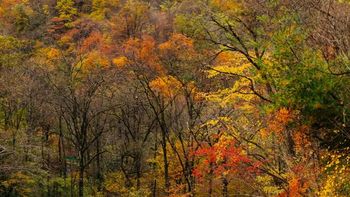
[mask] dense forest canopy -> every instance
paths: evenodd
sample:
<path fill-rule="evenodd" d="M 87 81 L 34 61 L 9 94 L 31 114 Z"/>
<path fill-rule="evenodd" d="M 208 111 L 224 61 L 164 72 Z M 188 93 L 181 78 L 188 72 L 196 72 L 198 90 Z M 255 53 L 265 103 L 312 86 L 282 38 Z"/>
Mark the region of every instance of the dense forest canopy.
<path fill-rule="evenodd" d="M 296 197 L 307 196 L 350 196 L 350 53 L 350 1 L 342 0 L 0 0 L 0 196 L 56 197 L 63 196 L 199 196 L 262 196 Z"/>

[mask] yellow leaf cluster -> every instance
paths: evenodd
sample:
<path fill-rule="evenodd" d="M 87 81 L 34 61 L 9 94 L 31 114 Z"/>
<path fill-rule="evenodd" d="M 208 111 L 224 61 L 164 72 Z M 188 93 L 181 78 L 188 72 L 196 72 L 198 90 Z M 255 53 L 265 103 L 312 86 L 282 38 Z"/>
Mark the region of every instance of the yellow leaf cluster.
<path fill-rule="evenodd" d="M 349 147 L 343 152 L 329 152 L 322 156 L 322 158 L 328 161 L 323 170 L 325 175 L 322 186 L 318 195 L 318 196 L 322 197 L 326 197 L 330 196 L 339 197 L 345 196 L 347 190 L 348 192 L 347 186 L 350 181 L 349 177 L 350 171 L 349 164 L 350 166 L 350 158 L 348 155 Z"/>
<path fill-rule="evenodd" d="M 119 4 L 119 0 L 92 0 L 92 10 L 93 10 L 91 14 L 90 14 L 94 19 L 101 20 L 105 19 L 105 15 L 110 11 L 110 8 L 117 7 Z"/>
<path fill-rule="evenodd" d="M 55 59 L 59 58 L 60 54 L 60 51 L 58 49 L 54 48 L 48 48 L 47 53 L 47 58 L 50 59 Z"/>
<path fill-rule="evenodd" d="M 230 73 L 235 74 L 244 75 L 248 74 L 248 70 L 251 66 L 251 65 L 242 54 L 236 52 L 232 52 L 226 51 L 221 53 L 220 53 L 216 59 L 213 69 L 208 71 L 208 77 L 211 78 L 216 76 L 221 73 L 226 73 L 226 74 Z"/>
<path fill-rule="evenodd" d="M 35 183 L 35 182 L 31 177 L 27 175 L 22 172 L 18 172 L 14 174 L 7 180 L 1 183 L 4 187 L 8 188 L 12 187 L 13 188 L 22 196 L 28 196 L 32 191 L 32 189 L 30 187 L 31 185 Z"/>
<path fill-rule="evenodd" d="M 234 83 L 232 87 L 230 88 L 226 88 L 206 95 L 206 99 L 209 101 L 217 103 L 221 106 L 223 107 L 227 106 L 242 110 L 242 111 L 251 112 L 256 108 L 254 103 L 253 102 L 256 97 L 255 95 L 251 93 L 250 86 L 250 81 L 244 78 L 241 78 L 234 82 Z"/>
<path fill-rule="evenodd" d="M 110 64 L 110 62 L 108 58 L 104 56 L 100 53 L 96 51 L 94 51 L 89 53 L 88 53 L 86 57 L 80 62 L 76 65 L 76 68 L 82 70 L 83 72 L 86 71 L 92 70 L 96 68 L 105 68 L 109 66 Z"/>
<path fill-rule="evenodd" d="M 39 48 L 42 46 L 38 46 L 35 55 L 35 59 L 38 65 L 45 69 L 51 70 L 55 70 L 53 69 L 57 68 L 57 61 L 60 59 L 61 55 L 62 55 L 60 50 L 56 48 L 51 47 L 43 48 Z M 37 45 L 40 45 L 40 43 L 37 43 Z"/>
<path fill-rule="evenodd" d="M 152 90 L 156 91 L 157 93 L 161 95 L 165 98 L 173 98 L 180 89 L 182 86 L 180 82 L 175 78 L 172 76 L 165 76 L 163 77 L 158 77 L 152 81 L 149 84 Z"/>
<path fill-rule="evenodd" d="M 115 64 L 118 68 L 122 68 L 126 65 L 128 64 L 128 60 L 127 57 L 123 56 L 119 56 L 121 57 L 114 58 L 112 61 L 114 65 Z"/>
<path fill-rule="evenodd" d="M 264 192 L 270 196 L 279 196 L 277 195 L 283 192 L 283 190 L 279 187 L 274 185 L 273 183 L 274 181 L 272 177 L 267 175 L 260 175 L 256 177 L 256 181 L 261 185 Z"/>
<path fill-rule="evenodd" d="M 211 0 L 211 4 L 216 8 L 220 9 L 220 10 L 229 12 L 230 13 L 235 13 L 241 11 L 243 8 L 241 4 L 236 0 Z"/>

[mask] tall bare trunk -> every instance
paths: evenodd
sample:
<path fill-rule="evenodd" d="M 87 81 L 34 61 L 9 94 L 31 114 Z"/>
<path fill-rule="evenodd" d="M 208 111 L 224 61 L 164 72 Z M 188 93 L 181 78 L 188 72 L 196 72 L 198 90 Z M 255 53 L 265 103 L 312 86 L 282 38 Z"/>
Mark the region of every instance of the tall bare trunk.
<path fill-rule="evenodd" d="M 84 158 L 83 151 L 80 151 L 79 169 L 79 180 L 78 189 L 79 191 L 78 195 L 79 197 L 83 197 L 84 195 Z"/>

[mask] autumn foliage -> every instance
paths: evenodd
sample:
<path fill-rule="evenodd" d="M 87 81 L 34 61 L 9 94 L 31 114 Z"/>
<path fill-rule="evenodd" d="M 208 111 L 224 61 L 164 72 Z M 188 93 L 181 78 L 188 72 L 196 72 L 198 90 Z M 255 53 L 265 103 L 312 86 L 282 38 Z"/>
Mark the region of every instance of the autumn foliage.
<path fill-rule="evenodd" d="M 349 85 L 350 41 L 350 6 L 349 1 L 339 0 L 320 1 L 316 0 L 285 1 L 235 0 L 1 0 L 0 8 L 0 196 L 49 196 L 127 196 L 177 197 L 228 196 L 300 197 L 304 196 L 341 197 L 350 195 L 350 134 L 350 96 Z"/>

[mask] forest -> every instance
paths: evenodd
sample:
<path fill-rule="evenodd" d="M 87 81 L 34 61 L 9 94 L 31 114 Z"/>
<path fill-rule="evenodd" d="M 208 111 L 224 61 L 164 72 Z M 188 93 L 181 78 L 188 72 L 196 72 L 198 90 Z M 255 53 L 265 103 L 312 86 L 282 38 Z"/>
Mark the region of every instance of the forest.
<path fill-rule="evenodd" d="M 0 197 L 7 197 L 177 197 L 345 197 L 350 195 L 350 84 L 350 43 L 350 0 L 0 0 Z"/>

